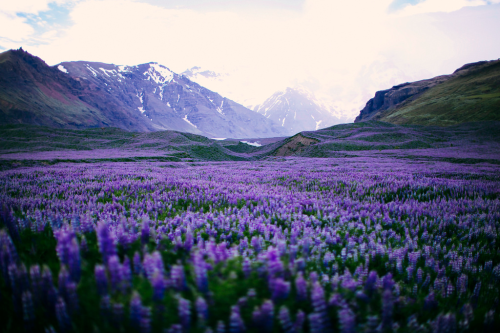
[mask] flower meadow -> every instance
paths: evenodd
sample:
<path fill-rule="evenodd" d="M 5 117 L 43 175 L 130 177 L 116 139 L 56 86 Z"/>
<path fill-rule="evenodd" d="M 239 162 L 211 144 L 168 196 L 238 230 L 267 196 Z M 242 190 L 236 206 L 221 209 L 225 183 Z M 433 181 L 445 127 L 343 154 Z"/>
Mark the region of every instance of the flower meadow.
<path fill-rule="evenodd" d="M 500 280 L 500 167 L 488 165 L 476 166 L 436 162 L 401 163 L 396 159 L 365 161 L 333 159 L 309 159 L 289 158 L 282 161 L 183 164 L 145 162 L 141 163 L 63 164 L 4 171 L 0 173 L 1 201 L 0 224 L 0 327 L 2 332 L 269 332 L 495 332 L 500 330 L 499 288 Z"/>

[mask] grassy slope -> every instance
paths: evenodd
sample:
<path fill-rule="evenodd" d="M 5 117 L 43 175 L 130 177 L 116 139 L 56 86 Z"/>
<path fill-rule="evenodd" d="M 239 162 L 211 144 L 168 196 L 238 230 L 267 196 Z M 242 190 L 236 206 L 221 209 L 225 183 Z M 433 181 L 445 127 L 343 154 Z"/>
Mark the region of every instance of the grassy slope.
<path fill-rule="evenodd" d="M 396 124 L 410 124 L 444 126 L 448 126 L 466 122 L 495 120 L 500 121 L 500 60 L 479 67 L 430 89 L 414 100 L 404 104 L 400 107 L 382 114 L 380 120 Z"/>
<path fill-rule="evenodd" d="M 164 131 L 144 133 L 130 132 L 115 128 L 105 128 L 78 130 L 58 129 L 28 125 L 5 125 L 0 127 L 0 154 L 41 152 L 42 151 L 80 151 L 100 149 L 118 149 L 131 152 L 145 151 L 156 151 L 158 156 L 122 158 L 116 159 L 117 161 L 150 160 L 161 161 L 168 157 L 174 157 L 179 160 L 183 158 L 190 159 L 220 161 L 247 160 L 239 154 L 234 152 L 227 148 L 237 147 L 243 145 L 237 141 L 223 142 L 218 142 L 199 135 L 169 131 Z M 97 160 L 78 160 L 74 162 L 93 162 Z M 115 160 L 102 157 L 102 161 Z M 249 146 L 253 152 L 256 147 Z"/>
<path fill-rule="evenodd" d="M 31 153 L 45 151 L 85 151 L 98 149 L 102 151 L 94 157 L 82 152 L 82 156 L 73 154 L 59 154 L 50 161 L 35 157 L 19 160 L 10 158 L 0 159 L 0 168 L 9 168 L 15 165 L 52 164 L 62 162 L 91 162 L 109 161 L 130 162 L 143 160 L 156 161 L 231 161 L 256 160 L 281 156 L 326 157 L 338 157 L 363 151 L 377 152 L 387 150 L 394 155 L 394 150 L 410 152 L 415 149 L 448 149 L 462 147 L 470 151 L 470 147 L 481 146 L 488 151 L 481 157 L 500 161 L 500 122 L 479 122 L 446 127 L 407 125 L 402 126 L 378 121 L 369 121 L 357 123 L 338 125 L 317 131 L 303 132 L 293 137 L 259 147 L 249 146 L 236 140 L 226 141 L 216 141 L 197 135 L 172 131 L 167 131 L 144 133 L 128 132 L 120 129 L 112 128 L 78 130 L 52 129 L 44 127 L 19 125 L 0 126 L 0 154 L 19 153 Z M 113 156 L 107 153 L 107 149 L 121 150 L 125 153 Z M 146 156 L 139 156 L 142 151 L 147 151 Z M 299 136 L 305 140 L 295 142 Z M 288 153 L 283 153 L 284 148 Z"/>
<path fill-rule="evenodd" d="M 399 150 L 399 151 L 419 149 L 441 149 L 461 147 L 465 149 L 472 146 L 482 145 L 491 151 L 491 157 L 500 162 L 500 156 L 496 156 L 500 145 L 500 122 L 478 122 L 446 127 L 410 125 L 397 125 L 376 121 L 370 121 L 358 123 L 338 125 L 312 132 L 302 132 L 304 136 L 316 139 L 318 142 L 301 149 L 294 154 L 306 157 L 340 157 L 346 152 L 369 151 Z M 285 140 L 282 145 L 286 144 Z"/>

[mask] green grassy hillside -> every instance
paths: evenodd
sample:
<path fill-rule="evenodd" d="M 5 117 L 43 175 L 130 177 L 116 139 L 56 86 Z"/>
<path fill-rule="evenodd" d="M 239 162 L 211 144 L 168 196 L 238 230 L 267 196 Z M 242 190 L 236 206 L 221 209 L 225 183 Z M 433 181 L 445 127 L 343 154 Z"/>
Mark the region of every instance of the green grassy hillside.
<path fill-rule="evenodd" d="M 448 126 L 468 122 L 496 120 L 500 120 L 500 60 L 487 63 L 457 76 L 430 89 L 415 99 L 402 104 L 394 109 L 390 109 L 380 115 L 377 119 L 395 124 L 411 124 L 441 126 Z"/>

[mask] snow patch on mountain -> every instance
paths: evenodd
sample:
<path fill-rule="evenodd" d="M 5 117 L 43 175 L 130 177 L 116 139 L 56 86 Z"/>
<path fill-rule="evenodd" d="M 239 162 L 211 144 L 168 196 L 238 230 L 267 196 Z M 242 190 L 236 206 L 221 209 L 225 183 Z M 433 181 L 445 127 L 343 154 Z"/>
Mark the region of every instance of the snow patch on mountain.
<path fill-rule="evenodd" d="M 241 142 L 251 146 L 259 147 L 263 146 L 262 145 L 256 142 L 243 141 L 239 141 Z"/>
<path fill-rule="evenodd" d="M 60 71 L 65 73 L 68 74 L 68 73 L 67 69 L 63 66 L 62 65 L 58 65 L 57 67 Z"/>
<path fill-rule="evenodd" d="M 190 125 L 196 128 L 197 128 L 197 126 L 190 122 L 187 115 L 186 114 L 184 118 L 181 118 L 188 123 Z"/>
<path fill-rule="evenodd" d="M 97 71 L 89 65 L 87 63 L 86 68 L 94 75 L 92 76 L 97 77 L 98 75 Z"/>
<path fill-rule="evenodd" d="M 147 71 L 143 73 L 146 76 L 148 76 L 148 80 L 151 79 L 156 83 L 159 84 L 164 84 L 170 82 L 173 78 L 174 77 L 173 72 L 164 66 L 156 63 L 150 63 L 150 67 Z"/>

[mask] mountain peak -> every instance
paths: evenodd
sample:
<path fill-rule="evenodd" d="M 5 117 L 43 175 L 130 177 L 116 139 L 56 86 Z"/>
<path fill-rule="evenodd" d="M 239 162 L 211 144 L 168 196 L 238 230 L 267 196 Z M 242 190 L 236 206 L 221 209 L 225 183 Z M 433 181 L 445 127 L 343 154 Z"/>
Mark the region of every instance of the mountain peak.
<path fill-rule="evenodd" d="M 302 87 L 288 87 L 283 90 L 275 93 L 262 104 L 256 107 L 255 111 L 278 123 L 291 135 L 295 134 L 302 131 L 315 130 L 333 125 L 341 122 L 342 120 L 332 115 L 328 109 L 316 100 L 313 93 Z"/>

